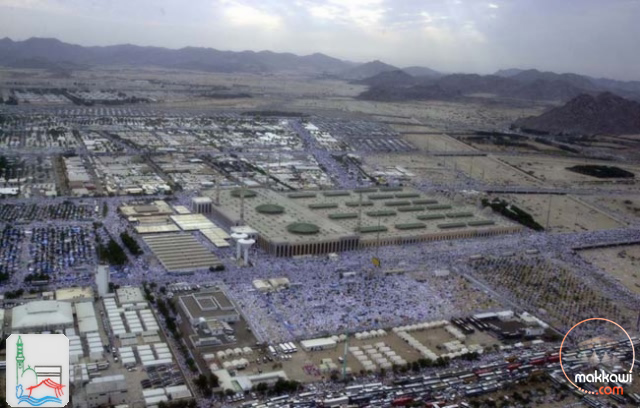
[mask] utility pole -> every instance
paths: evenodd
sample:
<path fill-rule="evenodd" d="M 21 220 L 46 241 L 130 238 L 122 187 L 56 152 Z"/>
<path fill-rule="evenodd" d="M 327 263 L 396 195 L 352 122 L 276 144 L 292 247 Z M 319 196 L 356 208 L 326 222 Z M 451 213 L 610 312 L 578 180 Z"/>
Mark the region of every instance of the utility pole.
<path fill-rule="evenodd" d="M 220 205 L 220 178 L 216 178 L 216 205 Z"/>
<path fill-rule="evenodd" d="M 376 254 L 376 258 L 378 258 L 379 260 L 378 254 L 379 256 L 380 240 L 381 218 L 382 218 L 379 214 L 378 219 L 377 237 Z"/>
<path fill-rule="evenodd" d="M 241 187 L 240 192 L 241 198 L 240 219 L 241 226 L 245 224 L 244 220 L 244 216 L 245 214 L 244 210 L 245 192 L 246 194 L 244 179 L 244 167 L 243 165 L 241 176 Z"/>
<path fill-rule="evenodd" d="M 349 332 L 345 332 L 346 337 L 345 339 L 345 343 L 343 355 L 342 370 L 343 380 L 347 380 L 346 379 L 347 357 L 349 340 L 348 333 Z"/>
<path fill-rule="evenodd" d="M 362 192 L 360 192 L 359 197 L 358 210 L 358 214 L 357 231 L 359 232 L 362 226 L 362 200 L 363 196 Z"/>
<path fill-rule="evenodd" d="M 553 196 L 552 194 L 549 194 L 549 198 L 547 214 L 546 224 L 546 228 L 548 231 L 550 222 L 551 204 Z"/>

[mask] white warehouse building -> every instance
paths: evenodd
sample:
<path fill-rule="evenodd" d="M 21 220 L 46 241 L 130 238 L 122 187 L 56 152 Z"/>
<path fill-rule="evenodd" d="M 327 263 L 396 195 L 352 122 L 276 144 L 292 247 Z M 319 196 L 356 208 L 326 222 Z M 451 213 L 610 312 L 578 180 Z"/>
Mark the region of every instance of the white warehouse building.
<path fill-rule="evenodd" d="M 12 314 L 12 333 L 19 333 L 49 331 L 55 331 L 73 327 L 74 323 L 72 304 L 68 302 L 51 300 L 44 300 L 42 301 L 34 301 L 14 308 Z"/>

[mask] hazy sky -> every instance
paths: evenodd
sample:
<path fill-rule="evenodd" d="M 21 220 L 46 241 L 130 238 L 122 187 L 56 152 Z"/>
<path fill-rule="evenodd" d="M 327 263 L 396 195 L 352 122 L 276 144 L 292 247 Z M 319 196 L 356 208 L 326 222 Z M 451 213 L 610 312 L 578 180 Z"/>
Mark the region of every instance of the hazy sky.
<path fill-rule="evenodd" d="M 285 51 L 301 54 L 321 52 L 340 58 L 364 62 L 375 58 L 398 66 L 423 65 L 447 72 L 469 72 L 488 73 L 500 68 L 521 67 L 640 80 L 640 0 L 289 0 L 0 0 L 0 37 L 6 36 L 19 40 L 34 36 L 59 38 L 63 41 L 85 45 L 107 45 L 125 43 L 171 47 L 201 46 L 227 50 L 262 50 Z"/>

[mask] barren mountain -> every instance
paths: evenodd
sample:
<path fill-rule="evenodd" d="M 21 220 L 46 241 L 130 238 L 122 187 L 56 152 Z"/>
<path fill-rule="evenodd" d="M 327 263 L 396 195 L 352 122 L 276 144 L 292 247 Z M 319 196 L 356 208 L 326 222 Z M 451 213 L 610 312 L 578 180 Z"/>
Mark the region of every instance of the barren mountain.
<path fill-rule="evenodd" d="M 178 68 L 217 72 L 255 72 L 259 73 L 287 71 L 334 74 L 348 70 L 355 64 L 317 53 L 305 56 L 300 56 L 289 53 L 277 53 L 269 51 L 254 52 L 250 51 L 235 52 L 218 50 L 210 48 L 187 47 L 179 49 L 170 49 L 158 47 L 145 47 L 126 44 L 101 47 L 86 47 L 64 43 L 56 39 L 34 38 L 23 41 L 13 41 L 7 37 L 0 41 L 0 65 L 17 67 L 36 66 L 43 68 L 63 66 L 72 67 L 103 65 L 148 66 L 158 66 L 166 68 Z"/>
<path fill-rule="evenodd" d="M 573 99 L 561 107 L 554 108 L 536 117 L 523 118 L 515 122 L 514 126 L 524 129 L 553 133 L 582 134 L 640 134 L 640 103 L 623 98 L 608 92 L 596 95 L 582 94 Z"/>
<path fill-rule="evenodd" d="M 377 60 L 369 62 L 365 63 L 346 70 L 339 75 L 340 77 L 344 79 L 356 81 L 372 77 L 384 72 L 395 71 L 399 70 L 399 68 L 393 66 Z"/>
<path fill-rule="evenodd" d="M 443 76 L 443 74 L 439 72 L 427 67 L 417 66 L 412 66 L 410 67 L 402 68 L 402 70 L 412 76 L 417 77 L 431 77 L 435 78 Z"/>

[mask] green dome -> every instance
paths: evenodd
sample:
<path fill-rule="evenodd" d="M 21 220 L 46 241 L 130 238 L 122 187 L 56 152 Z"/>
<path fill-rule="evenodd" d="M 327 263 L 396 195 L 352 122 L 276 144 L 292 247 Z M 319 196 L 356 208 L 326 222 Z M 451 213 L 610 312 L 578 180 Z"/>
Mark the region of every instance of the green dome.
<path fill-rule="evenodd" d="M 234 197 L 241 198 L 244 194 L 244 198 L 256 197 L 257 193 L 255 191 L 247 189 L 235 189 L 231 191 L 230 195 Z"/>
<path fill-rule="evenodd" d="M 320 230 L 318 226 L 311 223 L 297 222 L 288 225 L 287 230 L 292 233 L 298 234 L 307 235 L 317 234 Z"/>
<path fill-rule="evenodd" d="M 261 204 L 263 205 L 259 205 L 255 208 L 259 213 L 266 214 L 280 214 L 284 213 L 285 209 L 281 206 L 276 204 Z"/>

